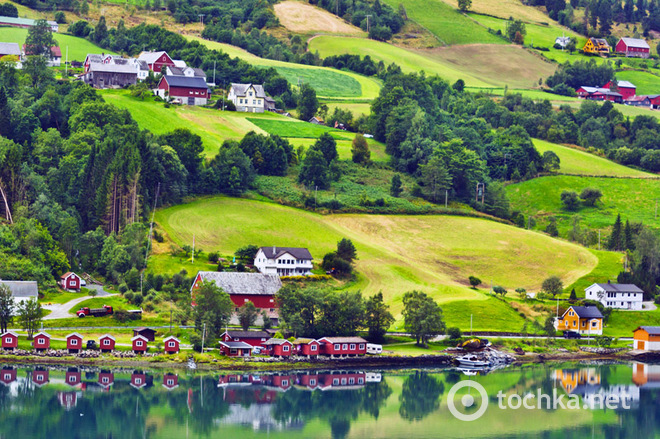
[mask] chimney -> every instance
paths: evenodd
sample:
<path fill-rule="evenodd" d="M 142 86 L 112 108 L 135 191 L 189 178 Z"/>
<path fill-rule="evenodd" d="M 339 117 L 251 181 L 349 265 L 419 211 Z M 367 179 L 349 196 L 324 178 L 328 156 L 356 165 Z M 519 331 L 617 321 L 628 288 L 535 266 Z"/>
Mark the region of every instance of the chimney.
<path fill-rule="evenodd" d="M 273 255 L 277 254 L 276 253 L 276 246 L 273 246 Z"/>
<path fill-rule="evenodd" d="M 611 282 L 608 278 L 608 284 L 612 283 Z"/>

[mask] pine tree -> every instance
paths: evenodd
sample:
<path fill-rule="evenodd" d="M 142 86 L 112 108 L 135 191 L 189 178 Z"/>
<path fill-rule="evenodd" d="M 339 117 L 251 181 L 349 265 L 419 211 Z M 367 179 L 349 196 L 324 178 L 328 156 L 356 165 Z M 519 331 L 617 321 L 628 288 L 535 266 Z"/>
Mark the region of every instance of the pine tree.
<path fill-rule="evenodd" d="M 612 231 L 608 243 L 608 249 L 618 251 L 622 250 L 622 226 L 620 214 L 618 214 L 615 222 L 612 228 Z"/>
<path fill-rule="evenodd" d="M 574 288 L 573 288 L 570 294 L 569 299 L 569 303 L 575 303 L 577 300 L 576 292 Z"/>
<path fill-rule="evenodd" d="M 402 183 L 399 174 L 394 174 L 391 180 L 390 194 L 394 197 L 399 197 L 403 189 L 402 188 Z"/>
<path fill-rule="evenodd" d="M 635 245 L 634 244 L 634 239 L 631 225 L 630 224 L 629 220 L 626 220 L 623 237 L 624 239 L 624 243 L 623 248 L 625 249 L 634 250 Z"/>

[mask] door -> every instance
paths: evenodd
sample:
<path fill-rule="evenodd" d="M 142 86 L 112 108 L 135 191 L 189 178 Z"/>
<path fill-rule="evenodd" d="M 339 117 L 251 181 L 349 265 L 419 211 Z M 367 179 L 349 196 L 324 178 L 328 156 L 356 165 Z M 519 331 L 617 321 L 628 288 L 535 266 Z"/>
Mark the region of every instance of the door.
<path fill-rule="evenodd" d="M 193 97 L 188 97 L 188 105 L 195 105 L 195 98 Z"/>
<path fill-rule="evenodd" d="M 638 342 L 637 340 L 638 346 L 636 347 L 640 350 L 645 350 L 645 341 L 643 341 L 639 340 Z"/>

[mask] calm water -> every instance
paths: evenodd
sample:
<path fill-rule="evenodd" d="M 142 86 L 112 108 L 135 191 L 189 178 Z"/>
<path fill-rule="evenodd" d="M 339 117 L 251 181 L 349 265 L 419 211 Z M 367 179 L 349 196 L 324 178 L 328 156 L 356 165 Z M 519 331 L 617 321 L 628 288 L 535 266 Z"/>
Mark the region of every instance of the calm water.
<path fill-rule="evenodd" d="M 85 368 L 38 368 L 26 366 L 4 366 L 0 372 L 0 437 L 5 438 L 261 438 L 345 438 L 527 437 L 568 438 L 574 437 L 643 438 L 660 435 L 660 367 L 637 364 L 562 364 L 506 368 L 483 375 L 467 375 L 458 370 L 344 371 L 324 372 L 229 374 Z M 472 422 L 460 421 L 451 414 L 447 401 L 453 385 L 470 379 L 480 384 L 488 395 L 487 407 L 482 417 Z M 498 391 L 514 403 L 527 395 L 552 392 L 579 401 L 580 409 L 558 408 L 511 409 L 498 407 Z M 464 388 L 453 399 L 463 414 L 475 414 L 484 403 L 477 390 Z M 609 397 L 614 406 L 600 408 L 598 398 Z M 467 398 L 476 400 L 467 410 L 462 404 Z"/>

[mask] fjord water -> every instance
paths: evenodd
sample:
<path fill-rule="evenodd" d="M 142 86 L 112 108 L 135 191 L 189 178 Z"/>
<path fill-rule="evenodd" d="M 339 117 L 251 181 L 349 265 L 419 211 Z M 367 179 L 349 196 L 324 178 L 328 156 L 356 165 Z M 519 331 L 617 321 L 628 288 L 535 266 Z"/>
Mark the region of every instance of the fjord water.
<path fill-rule="evenodd" d="M 639 364 L 569 364 L 511 366 L 485 375 L 465 374 L 458 369 L 375 371 L 352 370 L 323 372 L 236 373 L 109 369 L 69 367 L 4 366 L 0 371 L 0 436 L 6 438 L 283 438 L 374 438 L 587 437 L 645 438 L 660 435 L 660 366 Z M 448 393 L 454 384 L 469 379 L 481 384 L 488 394 L 489 405 L 482 417 L 472 422 L 460 421 L 451 414 L 447 404 Z M 552 395 L 554 389 L 558 395 L 573 395 L 580 400 L 580 409 L 502 409 L 498 407 L 497 393 L 522 396 L 541 391 Z M 617 396 L 620 405 L 611 408 L 593 407 L 594 395 Z M 482 401 L 477 397 L 477 404 L 465 413 L 475 412 Z"/>

